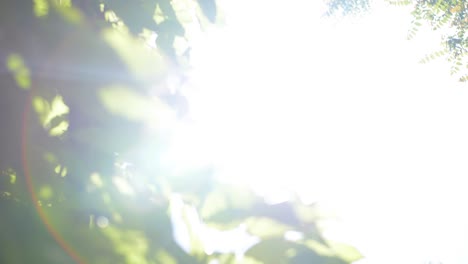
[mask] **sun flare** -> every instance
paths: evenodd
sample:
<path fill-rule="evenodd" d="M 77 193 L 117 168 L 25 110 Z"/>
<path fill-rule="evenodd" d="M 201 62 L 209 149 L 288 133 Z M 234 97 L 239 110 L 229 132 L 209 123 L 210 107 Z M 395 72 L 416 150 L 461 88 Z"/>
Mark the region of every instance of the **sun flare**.
<path fill-rule="evenodd" d="M 363 251 L 367 257 L 362 264 L 387 258 L 386 263 L 413 263 L 428 255 L 426 249 L 438 249 L 433 258 L 441 259 L 450 255 L 451 249 L 426 239 L 426 231 L 440 221 L 449 224 L 445 216 L 457 215 L 462 189 L 446 180 L 449 176 L 455 182 L 467 169 L 460 166 L 467 157 L 468 142 L 463 135 L 468 129 L 458 122 L 468 110 L 465 104 L 468 94 L 460 90 L 448 75 L 427 77 L 431 73 L 442 72 L 442 65 L 422 66 L 417 64 L 418 58 L 439 44 L 432 34 L 423 35 L 413 44 L 405 40 L 406 28 L 406 13 L 377 8 L 368 17 L 339 22 L 319 18 L 320 12 L 312 16 L 307 12 L 290 13 L 280 5 L 268 4 L 269 10 L 262 13 L 262 3 L 251 13 L 238 12 L 239 4 L 231 4 L 227 7 L 227 27 L 219 32 L 215 28 L 193 48 L 190 88 L 186 92 L 190 106 L 190 123 L 180 135 L 180 148 L 172 154 L 183 164 L 183 160 L 210 162 L 215 166 L 218 179 L 232 183 L 248 185 L 272 201 L 286 200 L 295 192 L 307 203 L 318 201 L 338 212 L 341 220 L 338 224 L 328 223 L 326 232 L 329 236 L 349 241 Z M 400 255 L 390 259 L 383 249 L 399 243 Z M 394 231 L 407 230 L 410 234 L 405 242 Z M 299 0 L 293 10 L 312 10 Z M 413 243 L 418 243 L 423 250 L 404 250 Z M 436 238 L 461 239 L 440 232 Z M 458 225 L 452 232 L 467 232 Z M 263 13 L 260 21 L 253 15 Z M 434 214 L 433 207 L 443 211 Z M 444 90 L 448 83 L 454 88 Z M 186 142 L 196 142 L 196 147 Z M 415 51 L 416 46 L 425 48 Z"/>

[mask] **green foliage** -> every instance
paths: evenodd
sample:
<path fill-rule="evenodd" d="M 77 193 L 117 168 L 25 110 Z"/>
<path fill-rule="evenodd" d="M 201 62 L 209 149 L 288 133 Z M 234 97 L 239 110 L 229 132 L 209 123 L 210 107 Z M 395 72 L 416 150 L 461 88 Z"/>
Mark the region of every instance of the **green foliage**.
<path fill-rule="evenodd" d="M 422 59 L 419 62 L 424 64 L 441 57 L 447 55 L 447 51 L 445 50 L 440 50 L 427 55 Z"/>
<path fill-rule="evenodd" d="M 49 11 L 49 2 L 46 0 L 34 0 L 34 14 L 38 17 L 43 17 L 48 15 Z"/>
<path fill-rule="evenodd" d="M 336 255 L 337 256 L 346 262 L 353 262 L 359 260 L 363 257 L 359 251 L 355 248 L 347 244 L 340 243 L 336 242 L 330 242 L 330 247 L 332 254 Z"/>
<path fill-rule="evenodd" d="M 422 25 L 420 19 L 421 21 L 421 15 L 419 11 L 420 10 L 414 10 L 412 13 L 412 14 L 414 18 L 411 22 L 411 25 L 409 31 L 408 29 L 408 34 L 407 39 L 410 40 L 414 38 L 417 33 L 419 29 Z"/>
<path fill-rule="evenodd" d="M 399 0 L 395 1 L 391 0 L 386 1 L 391 5 L 394 6 L 406 6 L 411 4 L 412 2 L 412 0 Z"/>
<path fill-rule="evenodd" d="M 348 263 L 336 255 L 321 255 L 304 244 L 296 243 L 280 238 L 273 238 L 271 239 L 266 239 L 255 245 L 246 252 L 246 255 L 263 262 L 264 263 L 309 263 L 332 264 L 343 264 Z"/>
<path fill-rule="evenodd" d="M 333 15 L 337 14 L 346 15 L 364 13 L 368 11 L 370 7 L 370 0 L 351 0 L 353 1 L 347 0 L 328 0 L 326 1 L 327 7 L 327 15 Z"/>
<path fill-rule="evenodd" d="M 410 6 L 412 10 L 411 14 L 413 18 L 409 26 L 407 38 L 410 40 L 413 39 L 424 24 L 429 24 L 434 31 L 438 31 L 441 37 L 441 45 L 444 51 L 437 51 L 428 55 L 420 61 L 426 63 L 438 57 L 445 56 L 451 64 L 451 71 L 452 75 L 457 75 L 460 81 L 465 81 L 466 70 L 463 66 L 468 65 L 468 55 L 467 57 L 468 41 L 467 29 L 468 27 L 468 1 L 464 0 L 452 0 L 448 1 L 442 0 L 386 0 L 390 5 L 402 7 Z M 329 0 L 327 3 L 327 14 L 332 15 L 339 13 L 345 15 L 365 13 L 370 7 L 370 2 L 366 0 Z"/>
<path fill-rule="evenodd" d="M 7 59 L 7 67 L 11 72 L 14 76 L 17 84 L 19 88 L 25 89 L 29 89 L 31 84 L 30 76 L 30 72 L 28 68 L 24 65 L 24 62 L 19 54 L 10 54 Z"/>
<path fill-rule="evenodd" d="M 57 94 L 50 103 L 45 99 L 41 97 L 37 96 L 32 99 L 32 106 L 38 115 L 39 121 L 44 128 L 44 129 L 48 130 L 50 136 L 59 136 L 65 133 L 68 128 L 69 123 L 68 118 L 69 109 L 67 105 L 63 102 L 63 98 Z"/>
<path fill-rule="evenodd" d="M 451 64 L 451 73 L 454 75 L 463 74 L 459 79 L 461 82 L 466 81 L 462 76 L 467 72 L 462 72 L 463 66 L 468 64 L 467 47 L 468 49 L 468 37 L 466 31 L 468 27 L 468 2 L 464 0 L 455 0 L 451 1 L 437 0 L 417 0 L 413 1 L 406 1 L 398 2 L 390 1 L 390 3 L 396 5 L 413 4 L 413 9 L 412 14 L 414 18 L 408 34 L 409 39 L 413 38 L 416 34 L 423 22 L 428 22 L 434 31 L 439 31 L 441 35 L 441 44 L 445 49 L 442 51 L 438 51 L 428 55 L 420 61 L 425 64 L 429 61 L 441 56 L 446 56 Z"/>
<path fill-rule="evenodd" d="M 131 120 L 142 121 L 149 119 L 148 115 L 151 115 L 153 111 L 151 111 L 151 101 L 147 98 L 137 93 L 126 87 L 113 86 L 109 87 L 104 87 L 100 89 L 98 93 L 103 105 L 110 113 L 124 117 Z M 121 104 L 125 103 L 125 105 Z"/>
<path fill-rule="evenodd" d="M 197 20 L 218 21 L 218 10 L 215 0 L 200 0 L 195 7 L 192 1 L 147 0 L 132 2 L 120 0 L 80 0 L 70 1 L 37 0 L 33 1 L 0 1 L 0 23 L 2 47 L 0 79 L 3 89 L 0 98 L 0 119 L 2 126 L 0 157 L 0 208 L 5 214 L 0 219 L 0 263 L 206 263 L 217 258 L 223 263 L 239 263 L 232 252 L 208 255 L 200 232 L 190 212 L 201 216 L 201 225 L 223 229 L 245 225 L 247 234 L 261 241 L 246 252 L 248 256 L 241 263 L 347 263 L 358 258 L 346 248 L 339 249 L 323 237 L 317 223 L 315 208 L 293 201 L 270 205 L 262 198 L 243 188 L 222 185 L 214 181 L 212 169 L 205 167 L 183 171 L 168 167 L 161 157 L 170 139 L 171 121 L 180 106 L 167 98 L 171 92 L 166 84 L 168 73 L 183 75 L 185 58 L 190 44 L 187 28 L 194 18 L 187 13 L 197 13 Z M 186 251 L 179 244 L 174 234 L 178 228 L 188 230 L 191 249 Z M 174 197 L 181 197 L 183 224 L 174 224 Z M 285 239 L 289 231 L 301 237 L 295 241 Z M 185 39 L 188 45 L 177 45 Z"/>
<path fill-rule="evenodd" d="M 286 225 L 267 217 L 251 217 L 246 219 L 244 222 L 247 227 L 247 232 L 259 238 L 264 239 L 275 237 L 282 237 L 288 231 L 293 228 L 287 225 Z"/>

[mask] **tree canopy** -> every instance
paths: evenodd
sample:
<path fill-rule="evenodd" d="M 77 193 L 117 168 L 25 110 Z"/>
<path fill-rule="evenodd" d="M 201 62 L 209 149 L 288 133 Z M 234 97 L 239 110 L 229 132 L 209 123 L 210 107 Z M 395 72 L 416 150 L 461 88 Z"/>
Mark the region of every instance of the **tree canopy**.
<path fill-rule="evenodd" d="M 416 36 L 420 28 L 427 24 L 433 31 L 436 31 L 440 36 L 441 42 L 440 49 L 432 52 L 421 59 L 420 63 L 427 63 L 438 58 L 443 58 L 449 61 L 451 65 L 450 73 L 461 82 L 466 82 L 468 78 L 467 64 L 468 66 L 467 55 L 468 39 L 466 31 L 468 27 L 468 17 L 467 13 L 468 5 L 467 1 L 461 0 L 452 1 L 434 0 L 385 0 L 388 4 L 399 7 L 406 7 L 410 8 L 413 19 L 411 23 L 408 27 L 408 39 L 411 40 Z M 343 15 L 362 14 L 367 12 L 372 6 L 373 1 L 361 0 L 329 0 L 327 3 L 327 15 L 332 16 L 340 14 Z"/>
<path fill-rule="evenodd" d="M 181 170 L 164 163 L 163 154 L 171 146 L 174 120 L 182 119 L 187 110 L 185 99 L 171 81 L 181 84 L 189 67 L 191 41 L 208 27 L 222 22 L 223 13 L 214 0 L 144 0 L 131 2 L 122 0 L 19 0 L 15 1 L 0 1 L 0 81 L 2 88 L 0 99 L 0 119 L 2 127 L 0 155 L 0 208 L 3 212 L 0 222 L 0 263 L 293 263 L 346 264 L 362 258 L 359 252 L 350 245 L 328 240 L 323 235 L 319 225 L 323 217 L 316 205 L 305 205 L 298 199 L 272 205 L 250 190 L 216 181 L 211 166 Z M 452 30 L 442 37 L 442 50 L 428 56 L 424 62 L 443 55 L 451 61 L 453 73 L 461 75 L 460 80 L 466 81 L 467 16 L 468 2 L 459 1 L 418 1 L 391 2 L 396 5 L 413 5 L 414 22 L 409 34 L 414 34 L 422 21 L 429 21 L 435 29 L 447 27 Z M 207 242 L 211 233 L 222 235 L 234 229 L 248 237 L 228 242 L 230 250 L 208 249 Z M 328 1 L 330 15 L 339 10 L 344 14 L 369 8 L 369 1 Z M 253 245 L 240 250 L 233 245 L 240 242 Z M 177 236 L 185 229 L 185 247 Z"/>

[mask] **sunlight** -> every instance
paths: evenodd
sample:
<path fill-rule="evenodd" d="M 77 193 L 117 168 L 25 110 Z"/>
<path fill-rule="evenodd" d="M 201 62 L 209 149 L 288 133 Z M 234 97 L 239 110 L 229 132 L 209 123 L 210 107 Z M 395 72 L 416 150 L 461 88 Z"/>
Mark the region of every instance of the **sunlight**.
<path fill-rule="evenodd" d="M 466 180 L 468 173 L 468 85 L 457 81 L 468 81 L 468 54 L 466 50 L 467 0 L 454 1 L 416 0 L 258 0 L 80 1 L 66 0 L 56 1 L 37 0 L 0 2 L 3 69 L 0 114 L 2 127 L 0 169 L 0 206 L 3 210 L 0 227 L 0 263 L 241 263 L 468 264 L 468 222 Z"/>
<path fill-rule="evenodd" d="M 342 21 L 320 19 L 321 11 L 310 15 L 310 10 L 321 10 L 319 5 L 296 0 L 288 6 L 275 2 L 249 2 L 249 8 L 243 8 L 246 2 L 225 3 L 227 27 L 220 30 L 213 29 L 193 48 L 191 86 L 186 92 L 189 99 L 191 128 L 185 127 L 180 146 L 172 155 L 186 161 L 202 157 L 213 162 L 219 179 L 228 182 L 246 184 L 269 199 L 277 201 L 289 198 L 292 192 L 297 192 L 306 203 L 318 201 L 337 211 L 341 221 L 325 224 L 326 235 L 356 245 L 367 257 L 361 263 L 396 263 L 417 263 L 433 252 L 436 260 L 453 258 L 453 245 L 458 245 L 466 232 L 462 224 L 468 217 L 459 211 L 465 196 L 459 180 L 468 170 L 463 165 L 468 155 L 467 127 L 462 122 L 466 119 L 468 94 L 448 75 L 449 67 L 441 62 L 428 65 L 419 65 L 417 60 L 440 45 L 435 34 L 426 33 L 411 42 L 405 40 L 410 17 L 405 10 L 392 10 L 378 5 L 370 16 Z"/>

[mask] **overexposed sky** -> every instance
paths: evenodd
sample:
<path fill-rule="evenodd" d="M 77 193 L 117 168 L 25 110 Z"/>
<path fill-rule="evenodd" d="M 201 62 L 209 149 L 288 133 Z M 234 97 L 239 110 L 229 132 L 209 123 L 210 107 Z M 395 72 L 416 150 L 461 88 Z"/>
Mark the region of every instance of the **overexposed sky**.
<path fill-rule="evenodd" d="M 221 1 L 226 14 L 227 28 L 210 30 L 205 39 L 199 41 L 193 50 L 193 91 L 189 92 L 193 121 L 186 136 L 197 142 L 196 151 L 180 151 L 187 155 L 214 160 L 220 177 L 233 182 L 249 184 L 263 193 L 278 196 L 287 191 L 297 191 L 308 201 L 320 201 L 337 210 L 343 221 L 329 228 L 328 235 L 353 243 L 368 257 L 360 263 L 422 263 L 426 260 L 441 260 L 445 264 L 468 263 L 468 254 L 463 246 L 468 244 L 468 216 L 463 209 L 468 196 L 464 186 L 468 168 L 468 88 L 449 75 L 449 65 L 442 59 L 423 66 L 417 63 L 423 56 L 439 48 L 438 35 L 422 30 L 414 40 L 407 41 L 406 36 L 411 18 L 407 9 L 378 4 L 372 13 L 362 18 L 336 20 L 322 18 L 320 1 L 242 1 Z M 199 145 L 207 152 L 201 154 Z"/>

